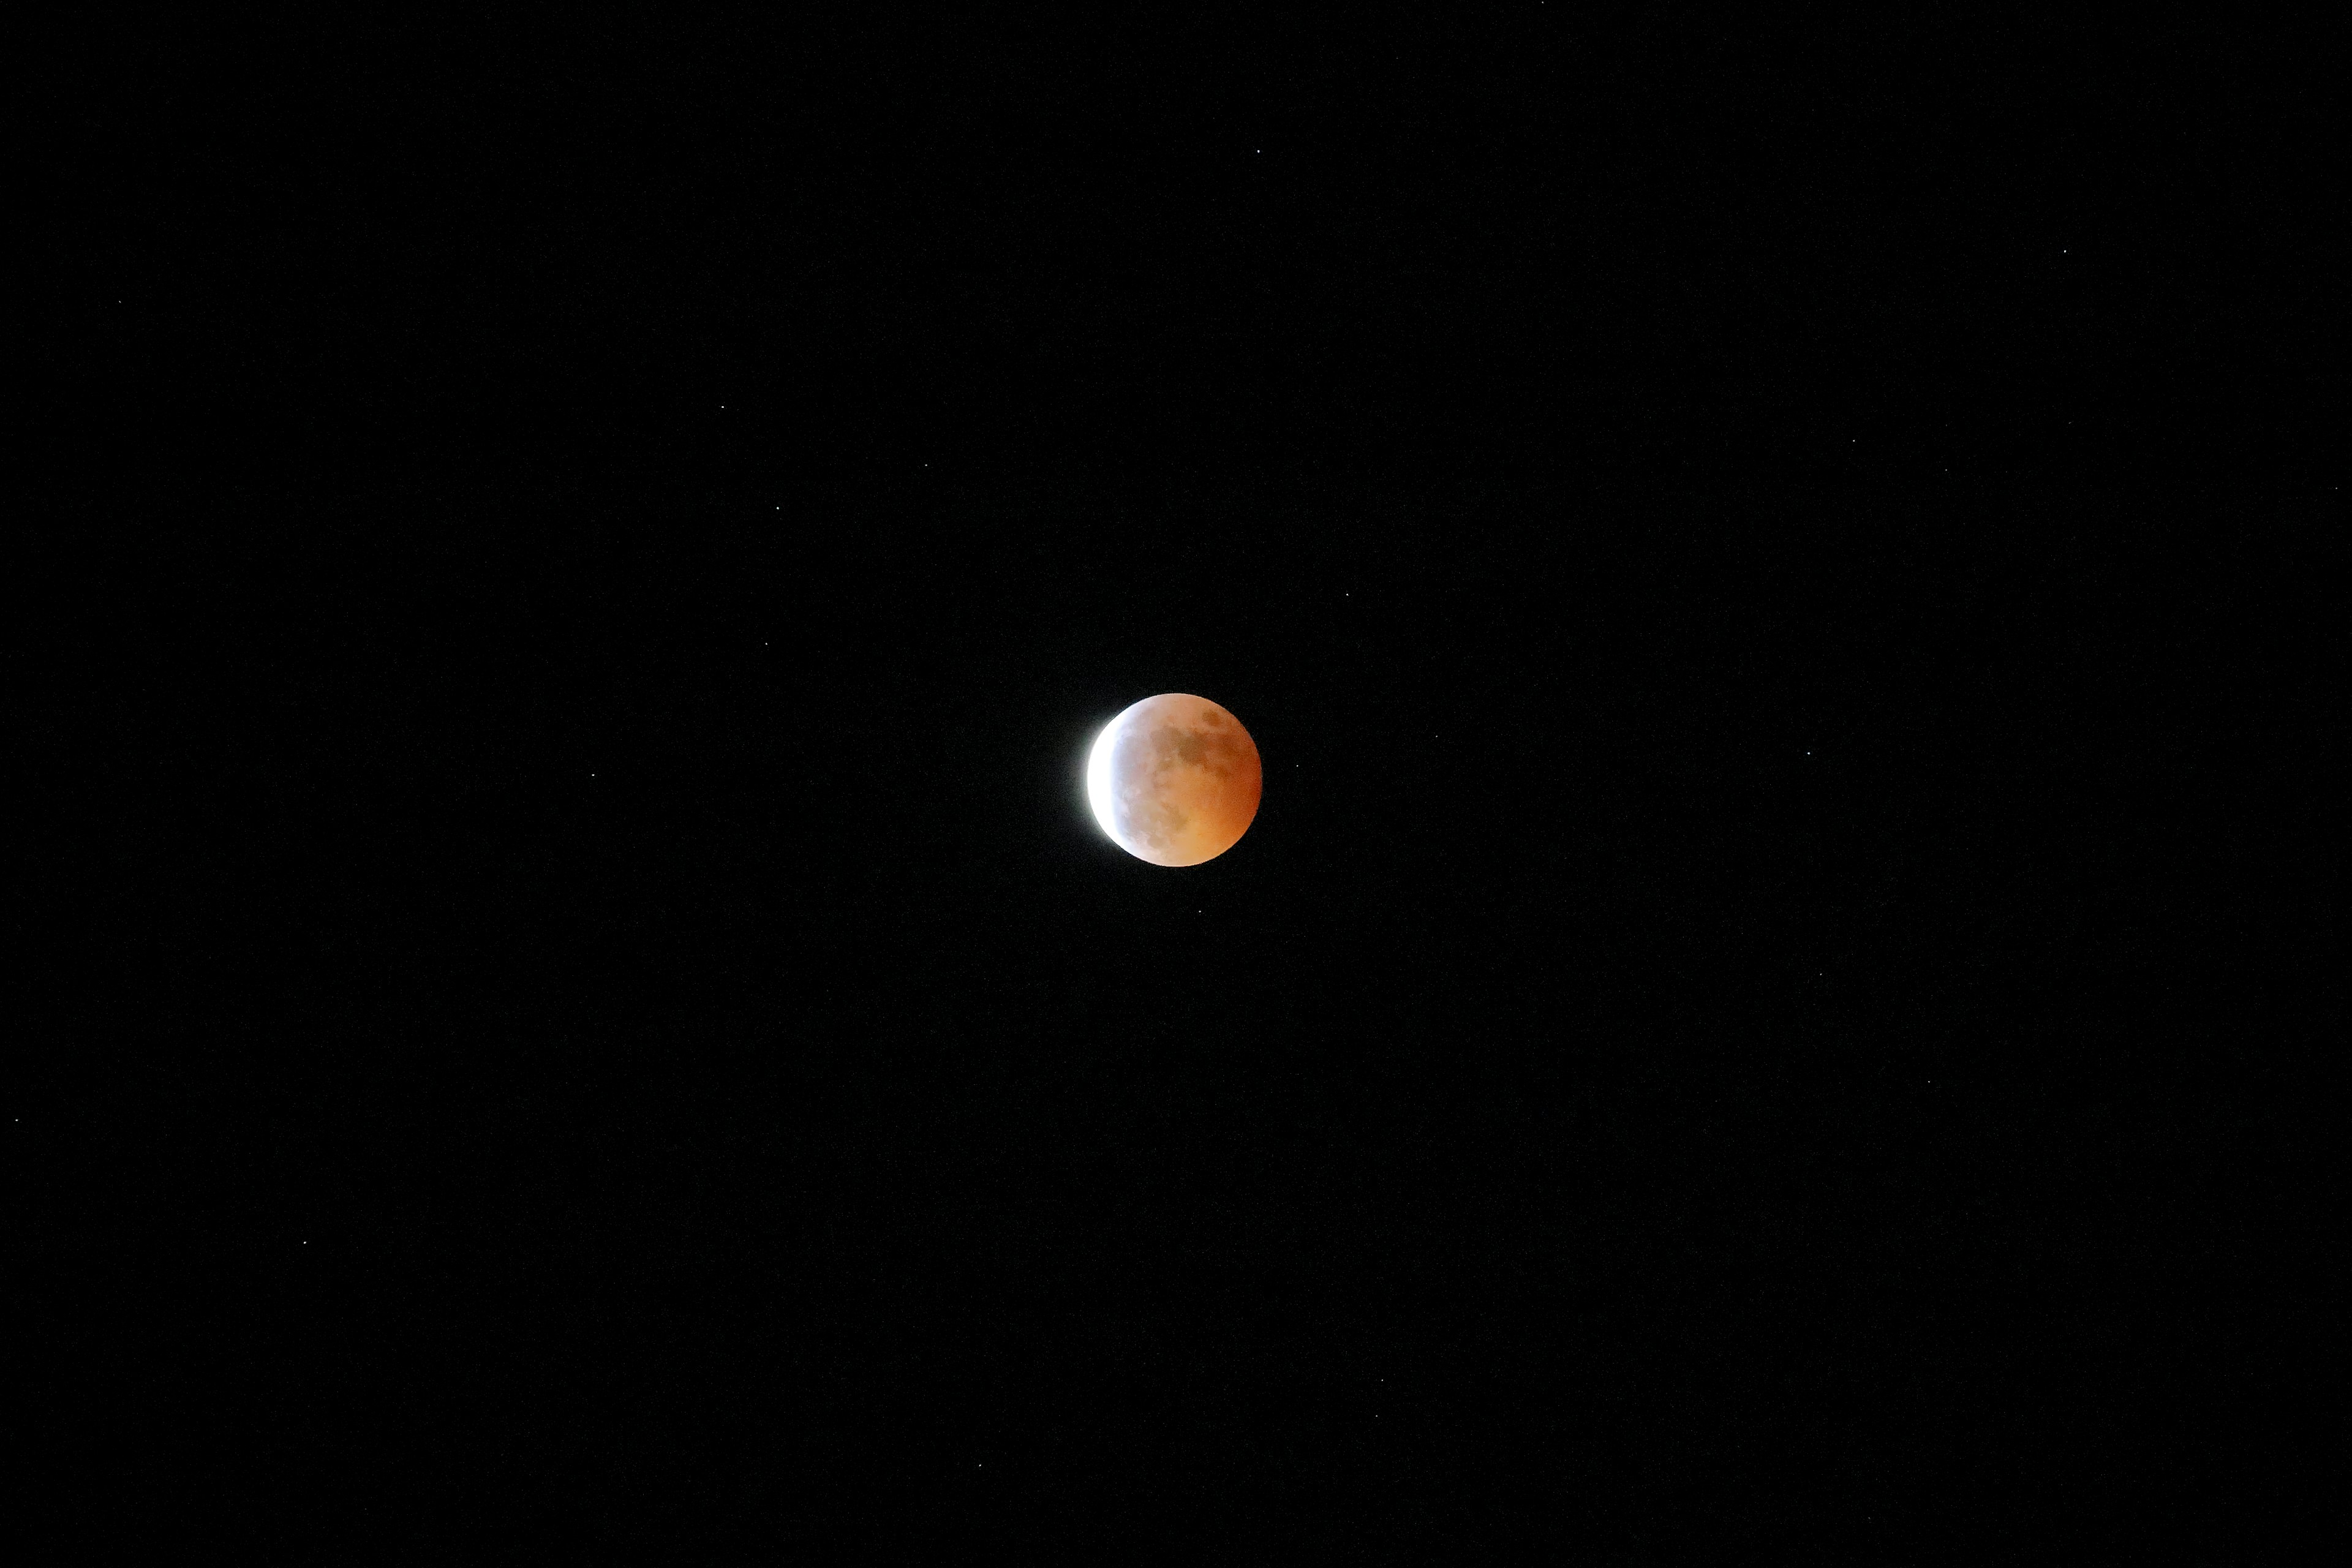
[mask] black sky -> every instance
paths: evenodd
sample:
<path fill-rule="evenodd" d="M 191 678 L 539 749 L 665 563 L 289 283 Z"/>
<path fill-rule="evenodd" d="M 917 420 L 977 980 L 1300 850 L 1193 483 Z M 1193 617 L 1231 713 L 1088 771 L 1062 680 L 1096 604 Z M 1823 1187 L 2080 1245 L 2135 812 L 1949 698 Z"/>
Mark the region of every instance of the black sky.
<path fill-rule="evenodd" d="M 1562 1542 L 1603 1561 L 1689 1561 L 1726 1537 L 1831 1562 L 1974 1562 L 2241 1542 L 2292 1516 L 2315 1479 L 2294 1346 L 2319 1312 L 2308 1014 L 2223 953 L 2290 951 L 2254 931 L 2318 894 L 2310 852 L 2342 460 L 2341 246 L 2296 171 L 2337 153 L 2282 40 L 2209 26 L 1941 23 L 1719 36 L 1539 6 L 1374 35 L 1227 16 L 1166 27 L 436 29 L 422 23 L 102 38 L 55 62 L 33 238 L 57 291 L 36 353 L 32 745 L 46 803 L 19 944 L 72 985 L 12 1083 L 13 1249 L 40 1311 L 25 1355 L 63 1517 L 93 1562 L 167 1529 L 254 1561 L 1455 1561 Z M 1176 873 L 1126 858 L 1087 819 L 1076 770 L 1095 726 L 1156 690 L 1211 695 L 1251 727 L 1268 770 L 1259 821 L 1228 857 Z"/>

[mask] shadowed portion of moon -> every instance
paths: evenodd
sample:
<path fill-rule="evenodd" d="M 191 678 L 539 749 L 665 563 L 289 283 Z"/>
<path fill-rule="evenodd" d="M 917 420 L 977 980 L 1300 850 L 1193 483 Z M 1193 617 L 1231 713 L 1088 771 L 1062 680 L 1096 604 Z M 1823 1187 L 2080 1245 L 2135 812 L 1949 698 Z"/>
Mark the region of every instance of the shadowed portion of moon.
<path fill-rule="evenodd" d="M 1123 710 L 1098 736 L 1088 759 L 1088 800 L 1104 832 L 1131 854 L 1157 865 L 1177 867 L 1201 864 L 1228 850 L 1247 832 L 1259 805 L 1262 784 L 1260 755 L 1246 730 L 1221 705 L 1192 694 L 1171 693 L 1146 699 Z"/>

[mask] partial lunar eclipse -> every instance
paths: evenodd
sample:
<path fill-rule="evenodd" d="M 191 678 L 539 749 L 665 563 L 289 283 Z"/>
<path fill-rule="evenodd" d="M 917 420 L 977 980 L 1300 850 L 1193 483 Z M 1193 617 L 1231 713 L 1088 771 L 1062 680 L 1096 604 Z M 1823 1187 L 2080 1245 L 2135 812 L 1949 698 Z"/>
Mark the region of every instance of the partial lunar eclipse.
<path fill-rule="evenodd" d="M 1103 729 L 1091 748 L 1087 771 L 1087 796 L 1096 819 L 1107 835 L 1128 852 L 1156 866 L 1181 867 L 1202 864 L 1231 849 L 1249 829 L 1259 805 L 1262 783 L 1259 753 L 1245 728 L 1220 704 L 1195 695 L 1171 692 L 1145 699 L 1124 710 Z"/>

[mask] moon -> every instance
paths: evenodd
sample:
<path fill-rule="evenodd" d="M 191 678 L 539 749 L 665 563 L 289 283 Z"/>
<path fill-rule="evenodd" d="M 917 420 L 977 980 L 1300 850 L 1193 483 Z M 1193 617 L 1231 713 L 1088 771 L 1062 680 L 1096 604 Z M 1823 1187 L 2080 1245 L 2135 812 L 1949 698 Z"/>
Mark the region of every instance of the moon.
<path fill-rule="evenodd" d="M 1167 693 L 1137 701 L 1114 718 L 1097 737 L 1087 761 L 1087 784 L 1089 804 L 1103 832 L 1129 854 L 1157 866 L 1185 867 L 1207 862 L 1232 848 L 1250 828 L 1261 800 L 1262 776 L 1258 750 L 1244 725 L 1219 703 L 1192 694 Z"/>

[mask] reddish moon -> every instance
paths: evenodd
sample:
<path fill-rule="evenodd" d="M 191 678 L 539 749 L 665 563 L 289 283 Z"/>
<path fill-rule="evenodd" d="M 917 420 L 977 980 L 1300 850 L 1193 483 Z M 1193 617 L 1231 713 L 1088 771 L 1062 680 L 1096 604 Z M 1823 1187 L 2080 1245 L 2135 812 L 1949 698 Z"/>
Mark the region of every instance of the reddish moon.
<path fill-rule="evenodd" d="M 1259 805 L 1262 784 L 1260 758 L 1254 741 L 1236 718 L 1215 701 L 1190 694 L 1170 693 L 1144 699 L 1123 710 L 1102 730 L 1090 752 L 1086 774 L 1089 803 L 1103 831 L 1129 854 L 1158 866 L 1181 867 L 1202 864 L 1231 849 L 1249 829 Z"/>

